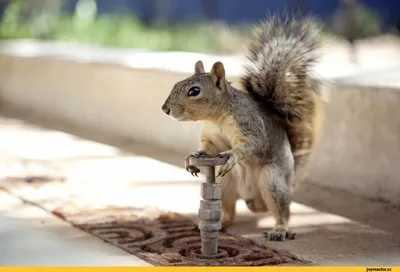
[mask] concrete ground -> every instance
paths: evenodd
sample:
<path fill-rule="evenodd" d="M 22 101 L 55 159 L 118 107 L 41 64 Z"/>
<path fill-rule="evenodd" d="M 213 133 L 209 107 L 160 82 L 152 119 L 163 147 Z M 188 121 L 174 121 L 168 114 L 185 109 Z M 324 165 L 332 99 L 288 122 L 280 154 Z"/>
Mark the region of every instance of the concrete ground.
<path fill-rule="evenodd" d="M 26 204 L 21 200 L 10 195 L 5 192 L 0 191 L 0 265 L 3 266 L 150 266 L 147 263 L 135 257 L 116 247 L 107 244 L 97 238 L 77 229 L 71 227 L 71 225 L 49 214 L 45 211 L 37 207 Z"/>
<path fill-rule="evenodd" d="M 199 205 L 200 179 L 191 177 L 182 167 L 182 154 L 173 154 L 153 147 L 145 146 L 119 139 L 109 135 L 69 128 L 74 135 L 36 127 L 14 119 L 3 118 L 0 122 L 2 132 L 0 136 L 1 176 L 58 175 L 66 176 L 69 193 L 82 196 L 80 201 L 94 204 L 99 207 L 108 205 L 141 207 L 151 206 L 195 216 Z M 400 227 L 399 210 L 381 203 L 372 202 L 343 192 L 333 192 L 306 183 L 297 195 L 293 205 L 292 230 L 299 234 L 295 241 L 269 242 L 261 238 L 262 231 L 272 227 L 273 221 L 268 215 L 262 214 L 257 215 L 248 213 L 243 202 L 238 202 L 238 214 L 237 223 L 228 231 L 234 234 L 240 234 L 255 241 L 278 249 L 285 250 L 301 258 L 323 265 L 400 265 Z M 146 263 L 79 230 L 73 228 L 68 224 L 38 208 L 9 195 L 5 192 L 0 192 L 0 235 L 2 236 L 0 265 L 146 265 Z M 86 140 L 75 136 L 85 134 L 87 138 L 102 138 L 101 143 Z M 51 128 L 51 123 L 37 118 L 36 123 Z"/>

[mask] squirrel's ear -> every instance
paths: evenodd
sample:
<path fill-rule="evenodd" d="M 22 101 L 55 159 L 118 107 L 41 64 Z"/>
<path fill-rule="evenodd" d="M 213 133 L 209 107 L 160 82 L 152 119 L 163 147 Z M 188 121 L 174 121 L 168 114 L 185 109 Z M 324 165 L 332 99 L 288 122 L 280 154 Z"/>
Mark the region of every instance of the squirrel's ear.
<path fill-rule="evenodd" d="M 211 73 L 210 73 L 216 86 L 220 89 L 224 91 L 226 90 L 226 89 L 225 70 L 223 64 L 220 62 L 216 62 L 212 67 Z"/>
<path fill-rule="evenodd" d="M 196 62 L 195 67 L 195 74 L 198 74 L 205 73 L 205 68 L 204 70 L 203 62 L 200 60 Z"/>

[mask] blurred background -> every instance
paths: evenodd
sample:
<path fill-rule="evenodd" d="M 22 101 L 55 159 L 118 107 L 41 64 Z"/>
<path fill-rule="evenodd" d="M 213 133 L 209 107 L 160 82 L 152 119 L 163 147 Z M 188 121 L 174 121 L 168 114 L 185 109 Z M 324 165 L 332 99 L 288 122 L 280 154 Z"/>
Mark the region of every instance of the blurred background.
<path fill-rule="evenodd" d="M 311 14 L 321 21 L 324 26 L 323 34 L 331 38 L 343 38 L 351 41 L 385 33 L 398 34 L 400 26 L 400 2 L 388 0 L 269 0 L 246 1 L 239 0 L 76 0 L 0 0 L 0 40 L 28 38 L 50 40 L 58 40 L 117 47 L 140 48 L 159 51 L 178 51 L 228 53 L 238 52 L 241 48 L 241 40 L 247 36 L 250 24 L 265 18 L 268 13 L 299 12 L 306 15 Z"/>
<path fill-rule="evenodd" d="M 189 122 L 177 122 L 162 112 L 161 107 L 174 84 L 193 73 L 193 64 L 201 58 L 207 70 L 216 60 L 224 63 L 229 81 L 238 82 L 241 72 L 242 51 L 252 25 L 270 14 L 297 13 L 314 16 L 321 23 L 324 42 L 320 61 L 315 68 L 315 75 L 323 77 L 324 128 L 307 181 L 296 194 L 291 224 L 299 239 L 285 243 L 267 243 L 267 247 L 288 251 L 295 256 L 320 264 L 383 265 L 400 265 L 400 166 L 400 0 L 63 0 L 0 0 L 0 238 L 0 265 L 143 265 L 141 261 L 109 244 L 103 243 L 92 235 L 71 227 L 72 221 L 85 224 L 96 217 L 103 223 L 112 219 L 124 221 L 127 215 L 138 216 L 148 213 L 146 206 L 198 218 L 201 178 L 193 177 L 183 168 L 183 158 L 198 147 L 201 124 Z M 273 221 L 267 214 L 251 214 L 243 201 L 239 201 L 237 223 L 229 232 L 236 235 L 243 235 L 257 244 L 267 242 L 259 238 L 262 231 L 272 227 Z"/>

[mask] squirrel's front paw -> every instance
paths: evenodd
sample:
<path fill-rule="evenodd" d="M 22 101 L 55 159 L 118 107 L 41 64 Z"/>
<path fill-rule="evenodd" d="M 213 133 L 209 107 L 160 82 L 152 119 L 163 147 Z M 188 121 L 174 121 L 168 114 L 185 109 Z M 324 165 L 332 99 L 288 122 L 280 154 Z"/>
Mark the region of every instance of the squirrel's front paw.
<path fill-rule="evenodd" d="M 226 157 L 228 156 L 229 158 L 225 164 L 221 166 L 221 167 L 218 173 L 217 177 L 222 177 L 226 175 L 236 164 L 236 159 L 234 155 L 230 152 L 223 152 L 218 155 L 218 156 L 222 157 Z"/>
<path fill-rule="evenodd" d="M 186 170 L 194 176 L 198 177 L 198 173 L 200 173 L 200 169 L 198 167 L 190 165 L 188 165 L 187 167 L 186 165 Z"/>
<path fill-rule="evenodd" d="M 200 169 L 197 167 L 189 164 L 189 158 L 191 157 L 198 158 L 204 156 L 205 156 L 208 154 L 204 151 L 195 151 L 186 156 L 184 160 L 185 168 L 186 170 L 192 174 L 192 176 L 198 176 L 198 173 L 200 173 Z"/>
<path fill-rule="evenodd" d="M 186 158 L 193 157 L 198 158 L 202 157 L 207 156 L 207 153 L 205 151 L 201 150 L 200 151 L 196 151 L 191 153 L 187 156 L 186 157 Z"/>

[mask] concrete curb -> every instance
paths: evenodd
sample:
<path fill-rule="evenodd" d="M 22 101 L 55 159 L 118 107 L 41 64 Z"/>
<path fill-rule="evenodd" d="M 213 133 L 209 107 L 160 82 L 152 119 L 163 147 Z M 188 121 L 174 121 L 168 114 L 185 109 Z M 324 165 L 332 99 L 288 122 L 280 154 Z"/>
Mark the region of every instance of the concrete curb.
<path fill-rule="evenodd" d="M 158 69 L 149 69 L 130 68 L 118 64 L 103 62 L 92 63 L 61 59 L 57 57 L 23 57 L 8 53 L 0 55 L 0 96 L 3 109 L 10 107 L 19 108 L 34 114 L 56 118 L 86 129 L 115 135 L 123 138 L 158 146 L 186 154 L 196 148 L 200 130 L 200 125 L 196 123 L 179 123 L 162 114 L 161 106 L 174 83 L 190 73 L 176 72 Z M 328 93 L 330 102 L 326 106 L 326 114 L 323 137 L 310 173 L 313 182 L 326 187 L 344 189 L 370 198 L 387 201 L 393 204 L 400 204 L 400 187 L 397 177 L 400 173 L 398 169 L 400 144 L 398 140 L 400 119 L 398 108 L 400 101 L 400 93 L 389 88 L 355 87 L 334 83 Z M 148 57 L 139 54 L 143 64 Z M 207 62 L 205 66 L 210 66 L 212 62 Z M 235 81 L 236 77 L 230 79 Z"/>

